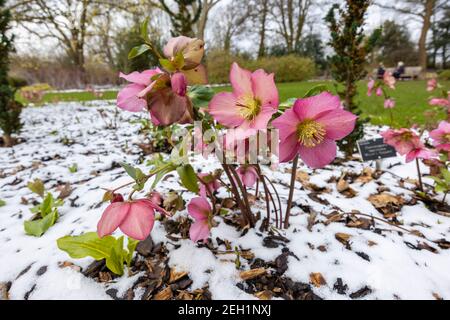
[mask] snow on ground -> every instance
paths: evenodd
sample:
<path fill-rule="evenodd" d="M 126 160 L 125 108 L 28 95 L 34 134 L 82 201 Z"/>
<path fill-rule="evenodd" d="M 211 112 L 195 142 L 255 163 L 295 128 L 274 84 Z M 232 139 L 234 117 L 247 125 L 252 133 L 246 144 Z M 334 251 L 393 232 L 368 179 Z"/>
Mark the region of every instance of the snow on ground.
<path fill-rule="evenodd" d="M 21 135 L 26 141 L 10 149 L 0 149 L 0 199 L 6 201 L 6 206 L 0 207 L 0 283 L 11 282 L 10 299 L 112 299 L 105 291 L 115 287 L 120 295 L 130 288 L 138 275 L 132 277 L 124 276 L 109 283 L 99 283 L 70 268 L 61 268 L 59 264 L 69 261 L 83 268 L 93 262 L 90 258 L 74 260 L 56 247 L 56 239 L 66 235 L 75 235 L 94 230 L 105 206 L 100 203 L 105 188 L 113 188 L 129 181 L 118 163 L 125 162 L 136 164 L 143 158 L 135 143 L 139 141 L 139 125 L 129 122 L 145 115 L 120 113 L 118 130 L 109 129 L 97 109 L 102 108 L 112 117 L 115 108 L 112 102 L 92 102 L 84 105 L 77 103 L 61 103 L 38 108 L 26 108 L 23 113 L 24 129 Z M 325 223 L 328 214 L 337 209 L 347 213 L 355 210 L 379 218 L 384 217 L 368 200 L 370 195 L 378 194 L 380 185 L 385 185 L 393 195 L 399 195 L 408 201 L 413 197 L 411 181 L 399 184 L 400 178 L 417 179 L 414 164 L 403 164 L 400 157 L 383 161 L 383 168 L 387 171 L 378 179 L 365 183 L 355 182 L 350 185 L 358 194 L 350 199 L 336 190 L 336 183 L 327 183 L 332 177 L 339 179 L 343 172 L 361 174 L 365 164 L 355 161 L 314 171 L 301 166 L 300 171 L 309 173 L 311 183 L 319 188 L 326 187 L 328 192 L 314 193 L 297 182 L 290 230 L 278 232 L 289 240 L 286 245 L 292 254 L 288 259 L 288 269 L 285 275 L 295 281 L 310 283 L 310 273 L 321 273 L 327 283 L 313 289 L 316 294 L 324 299 L 349 299 L 349 294 L 367 286 L 372 290 L 363 299 L 434 299 L 438 296 L 450 300 L 450 251 L 441 249 L 434 243 L 403 232 L 391 226 L 378 222 L 374 223 L 379 231 L 350 228 L 343 223 Z M 192 290 L 208 285 L 213 299 L 256 299 L 235 286 L 241 280 L 235 266 L 233 254 L 216 256 L 208 249 L 197 245 L 188 240 L 180 240 L 175 247 L 173 241 L 166 238 L 163 226 L 157 222 L 151 236 L 155 243 L 163 241 L 169 250 L 169 265 L 179 271 L 186 271 L 193 281 Z M 24 235 L 23 222 L 32 216 L 29 210 L 36 197 L 26 187 L 27 183 L 36 178 L 43 180 L 47 189 L 58 195 L 57 188 L 69 183 L 74 190 L 61 209 L 59 221 L 40 238 Z M 397 216 L 405 228 L 419 230 L 430 240 L 450 239 L 450 219 L 430 211 L 420 202 L 403 206 Z M 268 248 L 263 245 L 261 231 L 254 229 L 241 236 L 241 232 L 216 217 L 219 226 L 212 230 L 212 239 L 220 238 L 228 240 L 233 248 L 237 246 L 251 250 L 256 257 L 268 261 L 280 255 L 282 247 Z M 286 202 L 290 175 L 282 164 L 277 172 L 264 167 L 265 173 L 273 179 L 282 198 Z M 209 171 L 220 167 L 215 161 L 198 158 L 194 161 L 197 169 Z M 158 189 L 162 192 L 181 189 L 175 176 L 166 180 Z M 304 212 L 305 206 L 318 213 L 317 222 L 308 230 L 308 214 Z M 338 294 L 333 285 L 339 277 L 349 287 L 346 295 Z M 335 238 L 338 232 L 350 235 L 351 251 Z M 421 241 L 436 249 L 436 253 L 411 247 L 405 243 L 417 245 Z M 258 201 L 253 209 L 264 213 L 264 201 Z M 77 163 L 78 172 L 70 174 L 69 167 Z M 370 128 L 369 135 L 375 135 L 377 128 Z M 195 196 L 185 193 L 186 199 Z M 220 195 L 226 196 L 226 192 L 222 190 Z M 145 170 L 145 162 L 140 166 Z"/>

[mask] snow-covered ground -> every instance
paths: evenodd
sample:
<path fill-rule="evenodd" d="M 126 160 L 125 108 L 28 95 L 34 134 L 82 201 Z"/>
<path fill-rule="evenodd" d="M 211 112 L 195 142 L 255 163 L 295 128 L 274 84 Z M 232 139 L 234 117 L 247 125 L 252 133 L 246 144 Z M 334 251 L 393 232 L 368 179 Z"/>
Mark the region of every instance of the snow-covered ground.
<path fill-rule="evenodd" d="M 267 234 L 256 228 L 245 233 L 224 221 L 225 217 L 215 217 L 218 226 L 212 229 L 212 244 L 217 250 L 197 245 L 186 239 L 167 238 L 163 224 L 156 222 L 152 235 L 154 243 L 163 242 L 169 251 L 169 266 L 178 272 L 188 272 L 191 281 L 190 291 L 207 286 L 213 299 L 256 299 L 255 295 L 249 293 L 240 275 L 257 258 L 267 261 L 275 261 L 283 252 L 289 252 L 287 268 L 283 276 L 302 283 L 310 283 L 315 294 L 323 299 L 347 299 L 360 297 L 364 299 L 450 299 L 450 251 L 432 241 L 450 240 L 450 218 L 432 212 L 421 202 L 416 200 L 412 190 L 416 173 L 414 164 L 403 164 L 399 157 L 383 161 L 382 167 L 387 171 L 377 178 L 364 168 L 375 164 L 354 161 L 313 171 L 301 166 L 295 193 L 295 202 L 290 230 L 274 230 L 284 238 L 280 245 L 266 246 Z M 140 149 L 134 144 L 143 139 L 138 134 L 140 125 L 129 122 L 145 115 L 120 113 L 118 130 L 109 129 L 98 111 L 101 107 L 112 118 L 115 108 L 113 102 L 94 102 L 83 105 L 76 103 L 62 103 L 39 108 L 26 108 L 23 113 L 24 129 L 21 135 L 26 141 L 10 149 L 0 149 L 0 199 L 7 203 L 0 209 L 0 289 L 8 284 L 10 299 L 113 299 L 105 291 L 117 288 L 117 296 L 123 296 L 140 275 L 124 276 L 109 282 L 97 282 L 85 276 L 75 267 L 62 267 L 70 262 L 84 269 L 94 261 L 89 258 L 74 260 L 57 248 L 56 241 L 59 237 L 93 231 L 106 205 L 101 204 L 103 188 L 113 188 L 129 181 L 118 162 L 140 163 L 143 157 Z M 40 238 L 24 235 L 23 222 L 31 218 L 30 208 L 35 197 L 27 187 L 27 183 L 36 178 L 41 179 L 48 190 L 58 194 L 62 187 L 69 184 L 73 190 L 61 208 L 59 221 Z M 399 203 L 387 203 L 388 218 L 398 220 L 404 229 L 420 231 L 425 239 L 377 220 L 364 220 L 362 216 L 353 216 L 353 222 L 346 213 L 358 212 L 384 220 L 383 213 L 375 208 L 376 201 L 371 196 L 380 194 Z M 266 174 L 273 179 L 284 202 L 288 198 L 289 166 L 282 165 L 276 172 L 264 167 Z M 241 269 L 236 269 L 235 254 L 215 254 L 226 250 L 222 240 L 219 244 L 216 239 L 227 240 L 233 249 L 250 250 L 255 259 L 241 259 Z M 181 190 L 175 173 L 161 184 L 157 191 Z M 220 167 L 215 161 L 198 158 L 194 162 L 196 168 L 206 172 Z M 254 212 L 265 213 L 263 197 L 254 206 Z M 141 288 L 136 288 L 134 298 L 139 299 L 143 293 Z M 78 171 L 72 174 L 68 168 L 77 163 Z M 187 212 L 180 212 L 173 219 L 185 216 Z M 349 185 L 339 181 L 343 174 Z M 369 135 L 373 135 L 377 128 L 369 128 Z M 186 200 L 195 195 L 184 193 Z M 226 190 L 221 190 L 219 196 L 226 196 Z M 145 161 L 139 166 L 145 170 Z"/>

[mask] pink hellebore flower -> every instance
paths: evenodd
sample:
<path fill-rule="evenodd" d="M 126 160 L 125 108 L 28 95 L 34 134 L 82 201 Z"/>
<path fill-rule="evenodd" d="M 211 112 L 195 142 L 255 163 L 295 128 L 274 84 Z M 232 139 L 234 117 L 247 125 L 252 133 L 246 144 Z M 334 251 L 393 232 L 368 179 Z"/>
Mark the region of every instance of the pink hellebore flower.
<path fill-rule="evenodd" d="M 372 92 L 375 86 L 375 80 L 371 79 L 368 83 L 368 89 L 367 96 L 370 96 L 368 97 L 372 96 Z"/>
<path fill-rule="evenodd" d="M 382 97 L 383 91 L 381 87 L 380 87 L 379 87 L 376 92 L 376 95 L 380 97 L 381 95 Z"/>
<path fill-rule="evenodd" d="M 202 183 L 200 183 L 200 195 L 205 198 L 209 195 L 209 191 L 213 193 L 219 189 L 220 189 L 221 185 L 219 181 L 211 174 L 202 173 L 197 175 L 208 185 L 206 186 Z"/>
<path fill-rule="evenodd" d="M 384 82 L 386 86 L 390 87 L 389 88 L 394 90 L 395 88 L 396 79 L 395 78 L 390 72 L 385 72 L 383 79 Z"/>
<path fill-rule="evenodd" d="M 253 134 L 258 130 L 266 129 L 269 122 L 273 114 L 277 111 L 279 103 L 279 97 L 273 74 L 268 74 L 263 70 L 258 70 L 252 73 L 250 71 L 240 68 L 237 63 L 233 63 L 230 74 L 230 79 L 233 89 L 232 93 L 225 92 L 217 94 L 212 100 L 209 105 L 209 113 L 221 124 L 230 128 L 236 128 L 239 132 L 239 136 L 243 139 L 248 137 Z"/>
<path fill-rule="evenodd" d="M 155 211 L 156 210 L 166 214 L 165 210 L 161 208 L 148 199 L 139 200 L 124 202 L 114 202 L 107 207 L 98 223 L 97 230 L 99 237 L 103 237 L 112 234 L 118 227 L 126 235 L 136 240 L 145 240 L 148 236 L 153 228 Z"/>
<path fill-rule="evenodd" d="M 132 112 L 139 112 L 144 110 L 147 106 L 146 96 L 152 89 L 156 82 L 151 79 L 158 74 L 160 74 L 163 72 L 158 68 L 155 69 L 149 70 L 141 72 L 134 72 L 128 75 L 120 73 L 120 77 L 126 80 L 131 83 L 119 92 L 117 99 L 117 104 L 121 109 Z"/>
<path fill-rule="evenodd" d="M 446 121 L 442 121 L 439 125 L 438 128 L 430 132 L 430 136 L 433 140 L 433 143 L 435 147 L 439 150 L 450 151 L 450 123 Z"/>
<path fill-rule="evenodd" d="M 240 179 L 244 185 L 244 186 L 249 187 L 253 187 L 256 183 L 258 179 L 258 174 L 254 166 L 246 165 L 244 165 L 239 167 L 236 171 Z"/>
<path fill-rule="evenodd" d="M 390 109 L 394 108 L 396 104 L 394 99 L 389 98 L 387 99 L 385 99 L 384 104 L 384 108 L 386 109 Z"/>
<path fill-rule="evenodd" d="M 413 148 L 410 152 L 406 154 L 406 162 L 410 162 L 416 159 L 430 159 L 436 156 L 436 152 L 433 151 L 426 148 L 424 144 L 419 140 L 414 140 L 415 144 Z"/>
<path fill-rule="evenodd" d="M 427 86 L 427 91 L 430 92 L 434 91 L 437 87 L 437 83 L 438 84 L 436 79 L 434 78 L 429 80 L 428 79 Z"/>
<path fill-rule="evenodd" d="M 450 108 L 450 94 L 448 99 L 442 98 L 435 98 L 430 100 L 429 104 L 433 106 L 440 106 Z"/>
<path fill-rule="evenodd" d="M 187 208 L 190 216 L 194 218 L 195 222 L 191 226 L 189 233 L 190 233 L 190 237 L 193 242 L 197 242 L 201 240 L 206 241 L 210 234 L 210 221 L 212 210 L 210 205 L 207 200 L 203 197 L 199 197 L 192 199 Z"/>
<path fill-rule="evenodd" d="M 390 129 L 382 133 L 381 134 L 386 144 L 390 145 L 395 148 L 397 152 L 401 155 L 405 155 L 412 151 L 420 142 L 420 137 L 412 131 L 405 128 L 399 129 Z"/>
<path fill-rule="evenodd" d="M 119 92 L 117 100 L 118 107 L 131 112 L 139 112 L 147 107 L 151 115 L 152 122 L 156 125 L 169 125 L 178 122 L 182 124 L 192 122 L 188 110 L 190 102 L 186 96 L 187 84 L 184 76 L 176 73 L 171 76 L 157 68 L 152 70 L 148 70 L 141 73 L 136 72 L 126 75 L 121 73 L 120 76 L 131 83 Z M 156 75 L 160 75 L 157 79 L 152 80 Z"/>
<path fill-rule="evenodd" d="M 313 168 L 320 168 L 325 166 L 332 162 L 336 157 L 337 149 L 336 141 L 342 139 L 348 135 L 353 131 L 357 117 L 353 114 L 343 109 L 339 97 L 333 95 L 327 92 L 318 95 L 304 99 L 299 99 L 295 102 L 294 107 L 288 110 L 281 116 L 272 122 L 273 126 L 278 129 L 281 141 L 279 149 L 280 157 L 280 162 L 290 162 L 298 153 L 303 161 L 309 166 Z"/>

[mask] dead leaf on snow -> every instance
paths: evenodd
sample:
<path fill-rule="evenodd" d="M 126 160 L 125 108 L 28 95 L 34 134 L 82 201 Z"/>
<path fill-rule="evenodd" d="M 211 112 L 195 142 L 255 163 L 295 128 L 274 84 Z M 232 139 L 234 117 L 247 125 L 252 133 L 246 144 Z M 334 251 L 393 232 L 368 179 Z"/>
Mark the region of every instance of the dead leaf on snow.
<path fill-rule="evenodd" d="M 365 184 L 373 180 L 375 178 L 373 177 L 374 171 L 369 167 L 365 167 L 363 171 L 361 176 L 359 176 L 356 180 L 356 182 L 363 184 Z"/>
<path fill-rule="evenodd" d="M 271 300 L 273 296 L 272 292 L 268 290 L 266 290 L 256 293 L 255 294 L 256 297 L 261 300 Z"/>
<path fill-rule="evenodd" d="M 244 280 L 250 280 L 266 274 L 266 269 L 264 268 L 255 268 L 257 269 L 246 270 L 248 271 L 243 271 L 240 273 L 240 277 Z"/>
<path fill-rule="evenodd" d="M 324 278 L 321 273 L 311 273 L 310 276 L 310 282 L 316 287 L 320 287 L 327 284 L 326 280 Z"/>
<path fill-rule="evenodd" d="M 401 197 L 392 195 L 387 193 L 384 193 L 376 195 L 371 195 L 368 199 L 372 204 L 375 208 L 383 208 L 389 205 L 400 205 L 404 204 L 404 200 Z"/>
<path fill-rule="evenodd" d="M 335 236 L 336 239 L 343 244 L 343 245 L 348 246 L 351 235 L 344 233 L 336 233 Z"/>
<path fill-rule="evenodd" d="M 155 295 L 153 299 L 156 300 L 169 300 L 173 297 L 173 293 L 171 287 L 168 287 L 163 290 L 159 292 Z"/>
<path fill-rule="evenodd" d="M 169 284 L 172 284 L 187 276 L 189 274 L 186 272 L 176 272 L 175 268 L 170 270 Z"/>

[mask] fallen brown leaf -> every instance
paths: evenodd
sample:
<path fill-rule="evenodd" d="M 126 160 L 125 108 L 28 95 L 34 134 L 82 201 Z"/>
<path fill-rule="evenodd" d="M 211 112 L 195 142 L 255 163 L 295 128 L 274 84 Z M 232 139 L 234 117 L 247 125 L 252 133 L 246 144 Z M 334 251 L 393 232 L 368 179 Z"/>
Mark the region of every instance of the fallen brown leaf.
<path fill-rule="evenodd" d="M 159 292 L 155 295 L 153 299 L 156 300 L 170 300 L 173 296 L 172 288 L 168 287 L 163 290 Z"/>
<path fill-rule="evenodd" d="M 310 276 L 310 282 L 316 287 L 320 287 L 327 284 L 326 280 L 324 278 L 321 273 L 311 273 Z"/>
<path fill-rule="evenodd" d="M 250 280 L 266 274 L 266 272 L 267 272 L 265 268 L 255 268 L 257 269 L 253 269 L 246 271 L 244 271 L 240 273 L 240 277 L 244 280 Z"/>
<path fill-rule="evenodd" d="M 344 233 L 336 233 L 335 236 L 336 239 L 344 245 L 346 245 L 347 246 L 349 241 L 351 237 L 351 235 Z"/>

